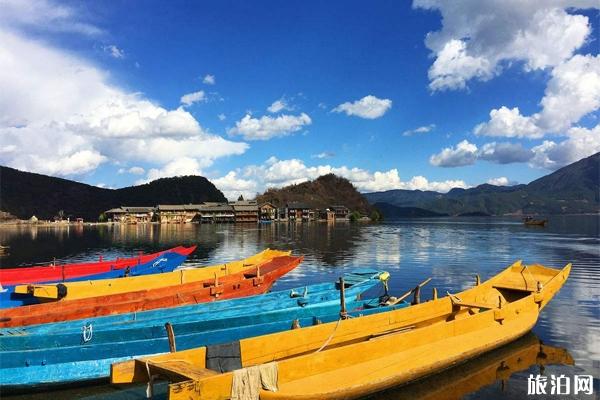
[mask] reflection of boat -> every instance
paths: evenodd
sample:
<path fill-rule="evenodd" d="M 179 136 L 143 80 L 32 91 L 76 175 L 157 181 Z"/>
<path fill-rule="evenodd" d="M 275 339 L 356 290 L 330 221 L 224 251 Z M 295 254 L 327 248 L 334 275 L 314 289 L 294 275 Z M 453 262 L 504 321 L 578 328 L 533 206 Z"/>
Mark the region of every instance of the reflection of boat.
<path fill-rule="evenodd" d="M 25 329 L 2 330 L 0 336 L 2 386 L 11 388 L 77 382 L 108 377 L 111 363 L 168 350 L 171 344 L 181 350 L 195 347 L 200 343 L 207 345 L 215 345 L 258 335 L 287 330 L 295 319 L 301 326 L 333 321 L 339 318 L 339 286 L 333 282 L 319 284 L 257 296 L 140 313 L 128 316 L 113 324 L 107 324 L 105 319 L 121 319 L 117 316 L 92 319 L 70 323 L 49 324 Z M 344 276 L 347 309 L 350 315 L 371 314 L 410 305 L 405 301 L 390 307 L 379 298 L 361 300 L 359 295 L 379 284 L 388 274 L 380 271 L 363 269 Z M 169 331 L 164 327 L 167 320 L 178 340 L 169 342 Z M 82 324 L 87 328 L 82 332 Z"/>
<path fill-rule="evenodd" d="M 566 349 L 545 345 L 532 333 L 529 334 L 518 340 L 451 369 L 405 386 L 382 393 L 373 397 L 373 400 L 396 400 L 409 399 L 432 400 L 442 399 L 457 400 L 484 387 L 500 381 L 503 389 L 507 385 L 507 381 L 512 374 L 528 370 L 531 367 L 537 365 L 542 372 L 545 366 L 554 364 L 573 365 L 575 361 Z"/>
<path fill-rule="evenodd" d="M 9 251 L 10 246 L 6 246 L 0 245 L 0 256 L 3 256 L 8 254 L 8 249 Z"/>
<path fill-rule="evenodd" d="M 533 219 L 535 218 L 528 216 L 530 217 L 526 217 L 522 220 L 525 225 L 536 226 L 545 226 L 547 222 L 547 220 L 545 219 Z"/>
<path fill-rule="evenodd" d="M 146 382 L 155 375 L 166 377 L 173 382 L 169 387 L 169 399 L 198 399 L 229 398 L 234 385 L 238 384 L 245 374 L 254 374 L 255 370 L 223 372 L 260 365 L 259 369 L 270 375 L 273 368 L 277 369 L 277 391 L 260 390 L 261 399 L 283 398 L 288 399 L 343 399 L 360 397 L 414 380 L 466 361 L 518 338 L 528 332 L 536 323 L 540 312 L 563 285 L 570 272 L 571 264 L 560 270 L 554 269 L 535 264 L 527 266 L 517 262 L 483 284 L 477 278 L 476 286 L 461 293 L 422 303 L 403 309 L 242 340 L 231 344 L 240 350 L 236 368 L 214 371 L 207 362 L 207 351 L 205 347 L 112 365 L 111 373 L 112 383 Z M 276 360 L 276 365 L 263 365 Z"/>
<path fill-rule="evenodd" d="M 197 246 L 187 247 L 178 246 L 164 251 L 150 254 L 141 254 L 136 257 L 104 261 L 101 256 L 99 261 L 95 262 L 66 264 L 58 265 L 54 264 L 42 266 L 9 268 L 0 269 L 0 283 L 5 286 L 9 286 L 24 283 L 59 282 L 109 272 L 115 270 L 123 270 L 129 267 L 133 269 L 136 265 L 147 263 L 157 258 L 163 254 L 169 252 L 187 256 L 195 250 Z"/>
<path fill-rule="evenodd" d="M 272 258 L 268 260 L 244 264 L 234 262 L 227 264 L 230 274 L 220 266 L 178 270 L 181 283 L 167 286 L 101 296 L 81 299 L 45 303 L 0 310 L 0 327 L 13 327 L 64 321 L 123 313 L 132 313 L 149 310 L 199 303 L 263 293 L 267 291 L 277 279 L 298 266 L 303 258 L 285 255 Z M 129 277 L 120 279 L 124 281 L 130 280 L 132 291 L 135 286 L 135 280 L 143 277 Z M 160 276 L 166 276 L 172 273 L 164 273 Z M 274 252 L 286 254 L 290 252 Z M 89 281 L 90 284 L 98 281 Z"/>

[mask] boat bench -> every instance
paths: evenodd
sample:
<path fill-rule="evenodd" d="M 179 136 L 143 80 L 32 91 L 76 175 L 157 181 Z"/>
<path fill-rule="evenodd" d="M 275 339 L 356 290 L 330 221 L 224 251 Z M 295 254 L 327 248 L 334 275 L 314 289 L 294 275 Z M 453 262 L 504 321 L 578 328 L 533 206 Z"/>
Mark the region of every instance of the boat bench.
<path fill-rule="evenodd" d="M 219 373 L 209 369 L 197 367 L 185 361 L 169 360 L 170 361 L 156 362 L 148 361 L 148 367 L 151 375 L 159 375 L 167 378 L 173 382 L 177 382 L 187 380 L 200 380 L 209 376 L 216 375 Z M 137 361 L 145 366 L 147 364 L 142 360 Z"/>

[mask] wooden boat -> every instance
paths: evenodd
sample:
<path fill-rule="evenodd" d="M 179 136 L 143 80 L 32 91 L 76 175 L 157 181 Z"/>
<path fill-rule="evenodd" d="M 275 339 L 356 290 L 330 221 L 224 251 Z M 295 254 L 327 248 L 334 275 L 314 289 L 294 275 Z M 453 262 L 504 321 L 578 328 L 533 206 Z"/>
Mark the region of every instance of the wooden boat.
<path fill-rule="evenodd" d="M 134 267 L 139 264 L 144 264 L 159 257 L 168 252 L 180 254 L 186 256 L 195 251 L 196 246 L 186 247 L 180 246 L 150 254 L 139 253 L 136 257 L 103 261 L 103 256 L 99 256 L 99 261 L 95 262 L 64 264 L 53 264 L 42 266 L 7 268 L 0 269 L 0 283 L 3 287 L 26 283 L 57 282 L 68 281 L 72 279 L 98 274 L 115 270 L 123 270 L 129 267 Z"/>
<path fill-rule="evenodd" d="M 278 391 L 260 390 L 260 399 L 344 399 L 355 398 L 411 381 L 460 363 L 521 337 L 535 325 L 540 312 L 563 285 L 570 272 L 571 264 L 560 270 L 545 267 L 541 265 L 525 265 L 517 262 L 483 284 L 476 280 L 476 286 L 457 294 L 414 305 L 408 308 L 268 335 L 241 340 L 232 346 L 239 346 L 239 366 L 246 368 L 276 361 Z M 154 377 L 165 377 L 171 381 L 169 399 L 228 399 L 231 395 L 234 376 L 230 369 L 219 371 L 207 368 L 207 347 L 194 349 L 114 364 L 111 369 L 112 383 L 149 382 Z M 243 371 L 235 376 L 242 376 L 248 371 Z"/>
<path fill-rule="evenodd" d="M 499 383 L 500 388 L 504 391 L 508 384 L 508 380 L 513 374 L 529 370 L 533 367 L 538 366 L 541 375 L 547 365 L 574 365 L 574 359 L 565 349 L 543 344 L 532 332 L 521 338 L 475 359 L 459 365 L 451 369 L 402 387 L 390 390 L 380 395 L 376 396 L 377 400 L 417 399 L 422 400 L 460 400 L 486 386 Z"/>
<path fill-rule="evenodd" d="M 38 298 L 44 301 L 73 300 L 124 293 L 142 289 L 147 290 L 179 285 L 186 283 L 202 281 L 213 278 L 219 278 L 242 272 L 247 269 L 252 268 L 258 263 L 269 260 L 275 257 L 289 254 L 291 253 L 267 249 L 245 259 L 208 267 L 184 269 L 158 275 L 139 276 L 123 278 L 70 282 L 66 282 L 58 284 L 40 284 L 18 285 L 14 288 L 16 294 L 27 294 Z"/>
<path fill-rule="evenodd" d="M 171 252 L 165 252 L 160 256 L 145 263 L 122 269 L 116 269 L 93 275 L 71 278 L 68 282 L 74 282 L 83 280 L 100 279 L 111 279 L 138 276 L 156 274 L 170 272 L 177 268 L 186 260 L 187 256 L 179 253 Z M 15 286 L 9 286 L 4 288 L 0 295 L 0 308 L 8 308 L 41 303 L 42 300 L 31 293 L 18 292 Z M 63 289 L 66 282 L 55 284 L 59 291 Z M 58 292 L 59 297 L 63 292 Z"/>
<path fill-rule="evenodd" d="M 538 220 L 539 219 L 534 219 L 531 217 L 527 217 L 523 219 L 523 223 L 526 225 L 533 226 L 545 226 L 547 222 L 547 220 L 546 219 L 542 219 Z"/>
<path fill-rule="evenodd" d="M 169 343 L 168 332 L 162 324 L 118 331 L 93 329 L 89 324 L 89 331 L 72 335 L 66 346 L 60 346 L 61 335 L 46 337 L 37 334 L 30 343 L 37 348 L 27 349 L 22 338 L 17 336 L 5 337 L 0 340 L 2 363 L 0 367 L 3 388 L 63 383 L 108 377 L 112 362 L 150 354 L 169 351 L 170 346 L 175 346 L 175 342 Z M 318 292 L 302 300 L 313 301 L 308 303 L 295 301 L 278 308 L 279 304 L 268 301 L 271 295 L 264 295 L 264 301 L 251 306 L 234 307 L 227 312 L 207 315 L 207 319 L 189 323 L 171 323 L 171 328 L 177 338 L 176 348 L 185 349 L 196 347 L 200 344 L 211 345 L 263 334 L 287 330 L 296 323 L 310 325 L 320 321 L 333 321 L 339 318 L 340 306 L 339 293 L 334 284 L 329 290 Z M 379 283 L 380 272 L 370 276 L 362 274 L 355 279 L 357 283 L 345 288 L 345 294 L 349 300 L 346 305 L 349 315 L 356 317 L 362 314 L 371 314 L 388 309 L 406 307 L 407 303 L 401 302 L 392 306 L 386 306 L 379 298 L 360 300 L 360 294 Z M 22 347 L 11 351 L 6 348 Z M 69 368 L 76 363 L 77 368 Z"/>
<path fill-rule="evenodd" d="M 188 279 L 196 270 L 181 270 L 175 272 L 181 274 L 181 283 L 175 285 L 75 300 L 64 300 L 0 310 L 0 328 L 24 326 L 118 314 L 144 311 L 246 296 L 263 293 L 267 291 L 277 279 L 293 269 L 302 261 L 303 257 L 275 256 L 281 254 L 289 254 L 289 252 L 270 251 L 261 253 L 264 257 L 249 258 L 258 261 L 250 262 L 241 261 L 228 264 L 228 266 L 233 264 L 235 268 L 230 268 L 223 265 L 202 268 L 217 274 L 216 278 L 192 281 Z M 135 280 L 146 277 L 121 278 L 122 281 Z M 218 275 L 227 271 L 240 271 L 226 275 Z M 200 278 L 201 274 L 194 274 L 194 278 Z M 160 277 L 172 274 L 166 273 Z"/>

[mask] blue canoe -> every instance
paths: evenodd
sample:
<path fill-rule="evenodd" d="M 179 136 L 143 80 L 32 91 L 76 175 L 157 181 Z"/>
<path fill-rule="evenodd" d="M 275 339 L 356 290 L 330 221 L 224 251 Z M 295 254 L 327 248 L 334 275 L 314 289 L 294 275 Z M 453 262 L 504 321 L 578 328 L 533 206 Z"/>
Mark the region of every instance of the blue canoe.
<path fill-rule="evenodd" d="M 98 274 L 79 277 L 66 280 L 70 282 L 77 281 L 84 281 L 102 279 L 117 278 L 127 276 L 132 276 L 145 275 L 157 273 L 169 272 L 180 266 L 187 258 L 187 256 L 174 252 L 167 252 L 145 263 L 135 265 L 134 267 L 123 269 L 116 269 Z M 14 286 L 6 286 L 0 293 L 0 308 L 10 308 L 39 303 L 39 299 L 33 296 L 26 294 L 18 294 L 14 293 Z"/>
<path fill-rule="evenodd" d="M 169 351 L 169 344 L 164 326 L 165 318 L 159 323 L 140 322 L 138 327 L 117 330 L 93 328 L 83 333 L 49 335 L 50 339 L 44 339 L 42 335 L 31 335 L 40 339 L 37 343 L 31 342 L 25 347 L 34 347 L 30 350 L 18 349 L 20 338 L 26 338 L 30 335 L 12 335 L 2 337 L 1 370 L 3 388 L 14 388 L 63 383 L 108 377 L 110 363 Z M 293 320 L 298 320 L 302 327 L 320 322 L 330 322 L 339 318 L 339 292 L 333 287 L 330 295 L 324 291 L 307 303 L 291 302 L 279 308 L 270 301 L 235 307 L 219 313 L 210 313 L 211 318 L 201 318 L 196 321 L 172 322 L 178 350 L 227 342 L 244 338 L 290 329 Z M 378 299 L 361 301 L 358 295 L 378 283 L 374 279 L 368 279 L 347 288 L 347 307 L 351 315 L 358 316 L 406 306 L 406 302 L 393 306 L 381 306 Z M 284 291 L 255 297 L 267 298 L 272 295 L 284 293 L 288 298 L 291 291 Z M 235 306 L 235 302 L 243 299 L 221 301 Z"/>

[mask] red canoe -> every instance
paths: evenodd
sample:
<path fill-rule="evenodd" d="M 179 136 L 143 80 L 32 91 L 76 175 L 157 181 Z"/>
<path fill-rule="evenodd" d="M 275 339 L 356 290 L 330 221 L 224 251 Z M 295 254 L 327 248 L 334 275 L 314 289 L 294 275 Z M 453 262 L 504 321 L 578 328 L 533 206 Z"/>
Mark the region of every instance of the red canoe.
<path fill-rule="evenodd" d="M 174 252 L 186 256 L 192 253 L 196 248 L 196 246 L 188 247 L 179 246 L 156 253 L 148 254 L 144 254 L 140 253 L 137 257 L 103 261 L 101 255 L 98 262 L 93 262 L 72 264 L 52 265 L 29 267 L 6 268 L 0 269 L 0 284 L 4 286 L 11 286 L 19 284 L 61 281 L 107 272 L 116 269 L 122 269 L 151 261 L 166 252 Z"/>
<path fill-rule="evenodd" d="M 299 265 L 304 257 L 288 256 L 279 256 L 260 264 L 255 268 L 250 268 L 242 272 L 220 277 L 216 283 L 214 279 L 154 289 L 139 291 L 74 300 L 45 303 L 0 310 L 0 327 L 13 327 L 56 322 L 130 312 L 134 312 L 234 298 L 264 293 L 271 287 L 276 280 Z"/>

